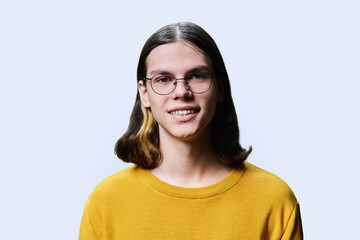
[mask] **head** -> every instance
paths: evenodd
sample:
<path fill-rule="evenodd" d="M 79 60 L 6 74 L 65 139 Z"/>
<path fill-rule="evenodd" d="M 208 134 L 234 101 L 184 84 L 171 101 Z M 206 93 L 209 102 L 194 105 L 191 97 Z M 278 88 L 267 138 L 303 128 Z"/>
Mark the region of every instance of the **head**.
<path fill-rule="evenodd" d="M 209 124 L 210 131 L 213 150 L 220 160 L 226 164 L 233 167 L 241 165 L 250 153 L 251 147 L 248 152 L 239 145 L 239 131 L 235 109 L 233 103 L 228 75 L 220 52 L 216 44 L 209 34 L 196 24 L 184 23 L 170 24 L 160 29 L 151 36 L 145 44 L 140 55 L 137 71 L 137 81 L 142 81 L 147 75 L 147 60 L 150 53 L 156 48 L 167 43 L 183 42 L 194 47 L 199 51 L 204 54 L 211 63 L 213 73 L 215 77 L 215 83 L 219 96 L 216 102 L 216 109 L 212 119 Z M 132 162 L 144 168 L 153 168 L 159 165 L 161 161 L 161 156 L 159 148 L 159 130 L 150 108 L 143 105 L 138 91 L 136 98 L 128 129 L 126 133 L 118 140 L 115 149 L 117 156 L 126 162 Z"/>

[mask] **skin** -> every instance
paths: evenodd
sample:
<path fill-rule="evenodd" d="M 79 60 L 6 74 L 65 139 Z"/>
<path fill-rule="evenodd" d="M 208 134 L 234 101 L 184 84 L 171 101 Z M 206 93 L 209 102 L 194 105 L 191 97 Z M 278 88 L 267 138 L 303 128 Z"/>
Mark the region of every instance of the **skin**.
<path fill-rule="evenodd" d="M 163 157 L 162 162 L 157 168 L 151 170 L 152 173 L 161 180 L 173 185 L 185 187 L 201 187 L 213 184 L 223 179 L 230 173 L 231 169 L 220 162 L 212 150 L 210 139 L 210 131 L 209 124 L 214 116 L 216 109 L 216 102 L 222 101 L 223 95 L 221 90 L 216 84 L 212 84 L 211 88 L 206 92 L 202 94 L 195 94 L 186 89 L 185 82 L 180 80 L 174 91 L 168 95 L 158 95 L 152 89 L 149 82 L 145 85 L 141 80 L 138 86 L 142 103 L 146 108 L 150 108 L 155 119 L 159 126 L 160 146 L 160 150 Z M 150 53 L 146 60 L 147 68 L 147 77 L 151 77 L 158 72 L 167 72 L 172 74 L 177 78 L 182 78 L 188 75 L 193 69 L 200 68 L 206 68 L 209 74 L 213 74 L 211 60 L 196 47 L 183 41 L 165 44 L 157 47 Z M 169 114 L 171 112 L 183 109 L 192 109 L 198 112 L 182 116 Z"/>

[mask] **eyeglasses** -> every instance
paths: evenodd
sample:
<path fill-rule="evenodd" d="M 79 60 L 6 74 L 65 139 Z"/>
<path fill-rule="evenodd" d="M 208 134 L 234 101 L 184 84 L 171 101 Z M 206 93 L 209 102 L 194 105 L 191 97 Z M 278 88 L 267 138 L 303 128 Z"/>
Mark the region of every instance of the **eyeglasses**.
<path fill-rule="evenodd" d="M 184 80 L 185 82 L 186 89 L 196 94 L 201 94 L 207 92 L 210 88 L 212 84 L 212 78 L 215 78 L 215 76 L 210 74 L 202 73 L 194 73 L 189 75 L 184 78 L 175 78 L 173 75 L 169 74 L 160 73 L 155 75 L 151 78 L 143 78 L 144 81 L 149 80 L 152 88 L 154 92 L 160 95 L 167 95 L 173 92 L 177 85 L 177 80 Z"/>

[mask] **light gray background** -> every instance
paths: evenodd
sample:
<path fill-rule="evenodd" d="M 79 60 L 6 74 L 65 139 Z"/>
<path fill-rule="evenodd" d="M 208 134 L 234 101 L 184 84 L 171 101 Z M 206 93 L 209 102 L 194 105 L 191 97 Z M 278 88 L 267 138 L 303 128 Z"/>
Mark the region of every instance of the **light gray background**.
<path fill-rule="evenodd" d="M 166 24 L 181 21 L 192 21 L 200 25 L 212 35 L 222 52 L 230 78 L 241 131 L 241 142 L 244 147 L 254 146 L 249 162 L 278 175 L 291 186 L 300 202 L 306 239 L 354 239 L 358 236 L 359 216 L 359 124 L 360 37 L 359 32 L 359 1 L 318 1 L 139 1 L 72 1 L 0 1 L 0 103 L 1 107 L 0 142 L 0 229 L 0 239 L 76 239 L 86 199 L 96 185 L 104 178 L 129 166 L 113 156 L 113 145 L 126 129 L 136 93 L 135 76 L 138 57 L 145 40 L 156 30 Z"/>

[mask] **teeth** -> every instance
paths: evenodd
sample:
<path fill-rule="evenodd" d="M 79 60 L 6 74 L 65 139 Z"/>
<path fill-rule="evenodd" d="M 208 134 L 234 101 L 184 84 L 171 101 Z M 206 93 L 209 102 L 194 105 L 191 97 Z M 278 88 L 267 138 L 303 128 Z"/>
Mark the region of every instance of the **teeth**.
<path fill-rule="evenodd" d="M 170 113 L 170 114 L 175 115 L 184 115 L 192 113 L 194 113 L 197 111 L 193 110 L 177 110 L 179 111 L 171 112 Z"/>

